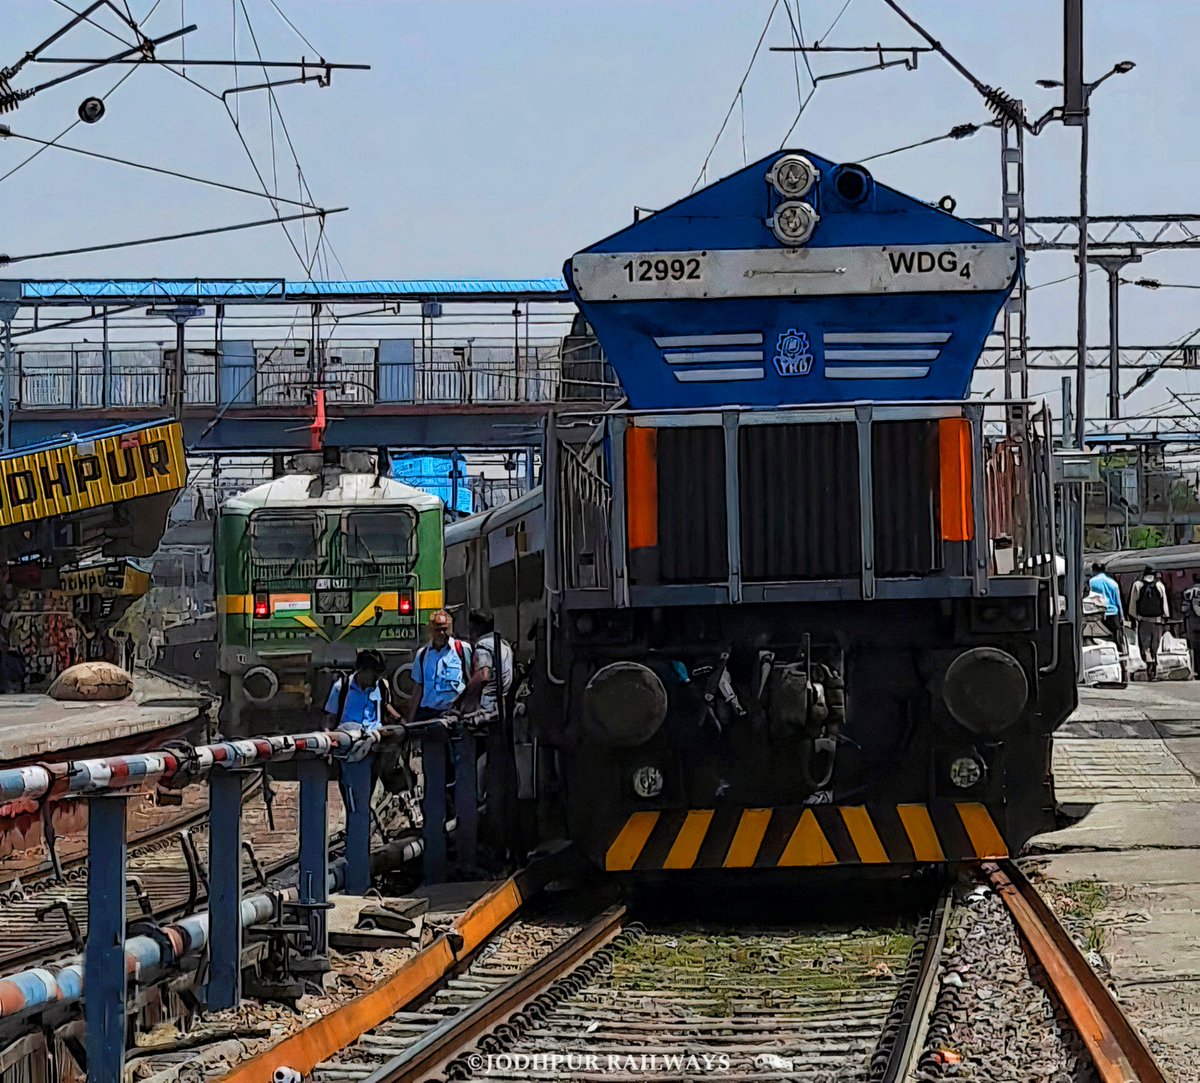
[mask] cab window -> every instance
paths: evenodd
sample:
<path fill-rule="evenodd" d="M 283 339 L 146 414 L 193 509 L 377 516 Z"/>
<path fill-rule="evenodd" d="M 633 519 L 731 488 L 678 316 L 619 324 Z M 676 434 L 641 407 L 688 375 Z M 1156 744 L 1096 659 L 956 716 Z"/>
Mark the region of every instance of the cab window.
<path fill-rule="evenodd" d="M 415 518 L 411 513 L 402 511 L 373 512 L 352 512 L 346 516 L 344 531 L 345 553 L 347 560 L 360 563 L 410 564 L 416 555 Z"/>
<path fill-rule="evenodd" d="M 291 563 L 315 559 L 317 547 L 317 517 L 310 515 L 269 514 L 252 516 L 251 521 L 251 546 L 253 558 L 258 561 L 276 563 L 284 562 Z"/>

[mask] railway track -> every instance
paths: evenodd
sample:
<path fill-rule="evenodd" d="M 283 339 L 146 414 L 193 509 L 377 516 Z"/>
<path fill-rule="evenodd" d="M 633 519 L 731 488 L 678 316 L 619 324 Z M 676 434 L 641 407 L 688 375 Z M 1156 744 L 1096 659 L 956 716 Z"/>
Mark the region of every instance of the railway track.
<path fill-rule="evenodd" d="M 54 960 L 59 955 L 80 951 L 87 934 L 87 877 L 85 851 L 63 862 L 63 880 L 56 880 L 49 870 L 39 870 L 30 884 L 11 881 L 0 897 L 0 971 L 10 971 L 25 965 Z M 207 800 L 196 808 L 144 829 L 131 839 L 128 857 L 129 918 L 170 919 L 191 911 L 207 897 Z M 294 784 L 278 783 L 270 819 L 258 780 L 249 782 L 244 795 L 244 835 L 254 843 L 247 850 L 246 883 L 264 882 L 294 862 L 297 852 L 298 810 Z"/>
<path fill-rule="evenodd" d="M 493 938 L 464 971 L 453 976 L 418 1010 L 400 1012 L 315 1069 L 313 1083 L 484 1078 L 491 1080 L 715 1077 L 870 1081 L 895 1079 L 918 1037 L 913 1004 L 927 1002 L 946 906 L 915 922 L 859 928 L 646 927 L 615 906 L 580 922 L 565 914 L 524 917 Z"/>
<path fill-rule="evenodd" d="M 856 926 L 684 926 L 634 921 L 622 905 L 584 912 L 578 898 L 523 908 L 453 968 L 423 1001 L 413 1001 L 317 1064 L 305 1078 L 315 1083 L 394 1083 L 411 1080 L 620 1080 L 706 1077 L 822 1083 L 895 1083 L 902 1080 L 1031 1078 L 994 1073 L 1006 1051 L 996 1048 L 964 1074 L 953 1048 L 964 1009 L 961 998 L 962 976 L 950 950 L 961 896 L 947 889 L 929 910 L 914 918 L 872 921 Z M 1031 981 L 1015 930 L 1040 963 L 1027 990 L 1063 1010 L 1081 1050 L 1083 1076 L 1109 1083 L 1165 1083 L 1166 1078 L 1131 1024 L 1051 912 L 1014 865 L 987 865 L 983 876 L 1015 921 L 1002 935 L 1011 936 L 1015 983 Z"/>

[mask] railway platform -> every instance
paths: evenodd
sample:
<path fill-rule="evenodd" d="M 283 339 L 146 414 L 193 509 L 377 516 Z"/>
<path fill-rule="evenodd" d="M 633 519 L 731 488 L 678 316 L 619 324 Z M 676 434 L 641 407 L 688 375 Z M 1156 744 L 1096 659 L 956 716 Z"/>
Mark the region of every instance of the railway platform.
<path fill-rule="evenodd" d="M 211 697 L 157 674 L 137 673 L 134 678 L 134 694 L 125 700 L 110 702 L 64 702 L 34 692 L 0 696 L 0 762 L 8 767 L 48 760 L 53 761 L 128 753 L 160 747 L 164 741 L 177 737 L 199 738 L 197 730 L 203 723 Z"/>
<path fill-rule="evenodd" d="M 1026 870 L 1036 869 L 1042 893 L 1091 947 L 1091 961 L 1111 982 L 1121 1002 L 1163 1064 L 1179 1082 L 1200 1080 L 1200 942 L 1195 933 L 1200 907 L 1200 682 L 1161 683 L 1122 690 L 1082 689 L 1079 709 L 1055 737 L 1054 762 L 1057 790 L 1063 810 L 1079 818 L 1069 826 L 1034 839 Z"/>

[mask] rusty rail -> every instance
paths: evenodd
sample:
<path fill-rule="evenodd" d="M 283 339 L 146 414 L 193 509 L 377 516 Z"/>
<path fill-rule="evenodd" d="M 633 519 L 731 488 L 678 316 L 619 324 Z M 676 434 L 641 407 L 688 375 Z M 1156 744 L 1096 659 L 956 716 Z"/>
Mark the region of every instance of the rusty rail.
<path fill-rule="evenodd" d="M 548 955 L 511 982 L 488 996 L 469 1009 L 451 1018 L 367 1078 L 366 1083 L 404 1083 L 432 1078 L 441 1074 L 447 1063 L 457 1057 L 484 1033 L 505 1022 L 533 998 L 575 967 L 578 963 L 612 941 L 621 932 L 625 909 L 622 905 L 607 910 Z"/>
<path fill-rule="evenodd" d="M 1024 938 L 1048 977 L 1053 994 L 1060 1000 L 1085 1045 L 1103 1083 L 1168 1083 L 1168 1079 L 1140 1035 L 1043 899 L 1016 866 L 1010 862 L 983 864 L 983 873 L 1012 914 Z"/>

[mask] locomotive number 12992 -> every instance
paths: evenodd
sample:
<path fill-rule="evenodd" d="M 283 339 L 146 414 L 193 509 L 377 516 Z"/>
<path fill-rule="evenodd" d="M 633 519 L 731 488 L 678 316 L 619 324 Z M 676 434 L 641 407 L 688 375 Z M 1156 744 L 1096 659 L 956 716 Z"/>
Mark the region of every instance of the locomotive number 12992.
<path fill-rule="evenodd" d="M 702 280 L 702 261 L 700 257 L 651 258 L 632 259 L 621 265 L 628 282 L 650 282 Z"/>

